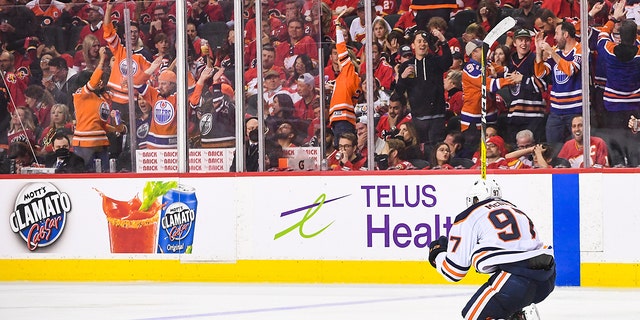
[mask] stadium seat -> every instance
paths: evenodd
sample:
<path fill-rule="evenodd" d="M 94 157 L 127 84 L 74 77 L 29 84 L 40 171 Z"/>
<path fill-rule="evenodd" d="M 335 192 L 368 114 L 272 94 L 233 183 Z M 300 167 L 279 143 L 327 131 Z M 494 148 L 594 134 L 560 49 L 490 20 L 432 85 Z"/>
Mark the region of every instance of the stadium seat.
<path fill-rule="evenodd" d="M 148 35 L 149 35 L 150 29 L 150 24 L 148 23 L 140 23 L 139 25 L 139 29 L 143 34 Z"/>
<path fill-rule="evenodd" d="M 209 41 L 210 47 L 214 49 L 219 46 L 223 46 L 222 45 L 227 36 L 228 28 L 225 22 L 219 21 L 210 22 L 200 25 L 198 29 L 198 33 L 200 37 Z"/>
<path fill-rule="evenodd" d="M 396 14 L 391 14 L 384 16 L 384 18 L 391 27 L 392 29 L 396 26 L 395 25 L 401 16 L 402 15 Z"/>
<path fill-rule="evenodd" d="M 476 22 L 477 16 L 476 12 L 472 10 L 462 10 L 457 13 L 449 22 L 449 28 L 448 32 L 450 32 L 453 37 L 460 37 L 465 31 L 467 27 L 472 23 Z"/>
<path fill-rule="evenodd" d="M 348 29 L 349 29 L 353 20 L 358 16 L 354 15 L 350 15 L 343 18 L 345 22 L 347 30 Z"/>
<path fill-rule="evenodd" d="M 410 163 L 418 169 L 422 169 L 427 167 L 431 164 L 426 160 L 422 159 L 412 159 L 407 161 L 411 162 Z"/>
<path fill-rule="evenodd" d="M 84 26 L 80 25 L 81 26 L 72 26 L 68 34 L 66 52 L 75 52 L 79 42 L 81 30 L 82 30 Z"/>
<path fill-rule="evenodd" d="M 466 169 L 471 168 L 474 164 L 472 160 L 471 159 L 461 158 L 454 158 L 450 160 L 450 165 L 454 167 L 462 166 L 462 167 Z"/>

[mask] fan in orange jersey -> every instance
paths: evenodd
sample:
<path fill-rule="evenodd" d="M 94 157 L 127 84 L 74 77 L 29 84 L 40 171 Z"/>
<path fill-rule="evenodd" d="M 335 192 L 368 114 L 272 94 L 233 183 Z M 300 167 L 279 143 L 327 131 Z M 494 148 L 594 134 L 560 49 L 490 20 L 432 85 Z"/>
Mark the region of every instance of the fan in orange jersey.
<path fill-rule="evenodd" d="M 355 133 L 355 120 L 354 101 L 359 92 L 360 84 L 360 78 L 354 65 L 349 55 L 344 38 L 343 27 L 336 22 L 336 37 L 337 41 L 336 45 L 340 68 L 340 72 L 335 81 L 335 88 L 330 101 L 329 120 L 334 134 L 337 138 L 343 133 L 348 132 Z M 335 139 L 334 146 L 338 148 L 338 139 Z"/>
<path fill-rule="evenodd" d="M 94 159 L 101 159 L 102 163 L 102 172 L 108 172 L 108 168 L 109 152 L 108 151 L 109 141 L 107 137 L 107 132 L 126 132 L 126 128 L 124 124 L 120 124 L 115 127 L 107 123 L 111 114 L 110 100 L 110 95 L 106 93 L 105 79 L 103 79 L 103 67 L 106 57 L 106 48 L 102 47 L 99 51 L 100 58 L 97 66 L 94 72 L 84 71 L 78 76 L 78 84 L 82 86 L 73 94 L 76 117 L 76 128 L 74 132 L 73 140 L 74 152 L 85 160 L 89 171 L 96 171 L 93 167 Z"/>
<path fill-rule="evenodd" d="M 128 95 L 127 78 L 128 69 L 127 58 L 127 50 L 122 43 L 111 21 L 111 14 L 113 7 L 113 2 L 109 1 L 107 5 L 103 21 L 104 37 L 107 42 L 115 60 L 111 63 L 112 67 L 111 74 L 109 78 L 108 85 L 112 93 L 113 104 L 113 108 L 119 110 L 122 114 L 122 119 L 128 121 L 129 107 L 128 103 L 129 99 Z M 150 64 L 143 55 L 134 53 L 133 52 L 131 60 L 131 68 L 133 75 L 134 83 L 142 83 L 145 81 L 139 79 L 144 77 L 143 72 L 148 68 Z"/>

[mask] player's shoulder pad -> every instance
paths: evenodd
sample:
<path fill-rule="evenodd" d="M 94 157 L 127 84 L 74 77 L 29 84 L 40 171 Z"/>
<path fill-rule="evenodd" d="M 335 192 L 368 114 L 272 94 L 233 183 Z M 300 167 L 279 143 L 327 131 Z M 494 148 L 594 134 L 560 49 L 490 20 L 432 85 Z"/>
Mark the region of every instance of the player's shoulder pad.
<path fill-rule="evenodd" d="M 479 202 L 469 207 L 465 210 L 456 216 L 454 223 L 457 223 L 469 217 L 469 215 L 479 207 L 490 202 L 496 200 L 494 199 L 490 198 Z"/>

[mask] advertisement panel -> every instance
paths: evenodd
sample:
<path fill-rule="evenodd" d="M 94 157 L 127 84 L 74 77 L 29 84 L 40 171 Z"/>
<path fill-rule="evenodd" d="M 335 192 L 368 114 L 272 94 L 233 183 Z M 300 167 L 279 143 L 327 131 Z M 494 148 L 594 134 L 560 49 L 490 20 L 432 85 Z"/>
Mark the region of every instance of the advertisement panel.
<path fill-rule="evenodd" d="M 396 175 L 392 176 L 335 176 L 318 179 L 307 179 L 299 177 L 280 177 L 276 186 L 270 178 L 252 178 L 251 205 L 244 212 L 248 217 L 241 220 L 250 225 L 247 229 L 250 242 L 243 253 L 243 259 L 344 260 L 400 260 L 423 261 L 428 251 L 428 243 L 446 233 L 454 222 L 455 216 L 465 208 L 466 192 L 477 176 L 463 175 Z M 542 238 L 551 245 L 553 241 L 551 191 L 551 175 L 527 176 L 526 193 L 522 183 L 522 175 L 493 176 L 502 187 L 504 198 L 512 202 L 530 216 Z"/>
<path fill-rule="evenodd" d="M 219 178 L 214 186 L 201 179 L 145 178 L 103 179 L 4 180 L 5 191 L 0 197 L 5 217 L 0 225 L 0 239 L 4 245 L 0 252 L 2 258 L 135 258 L 168 258 L 161 254 L 173 254 L 175 260 L 182 254 L 193 255 L 188 259 L 215 260 L 235 260 L 235 221 L 236 215 L 231 198 L 221 195 L 234 188 L 232 179 Z"/>
<path fill-rule="evenodd" d="M 271 177 L 231 177 L 166 179 L 160 178 L 59 179 L 48 182 L 36 180 L 6 180 L 7 191 L 1 195 L 7 217 L 0 231 L 0 239 L 6 244 L 0 253 L 0 257 L 23 257 L 38 254 L 53 258 L 158 257 L 168 254 L 192 253 L 191 260 L 200 257 L 227 260 L 398 260 L 423 261 L 429 243 L 449 230 L 457 214 L 465 208 L 466 191 L 476 176 L 462 175 L 414 175 L 396 176 L 353 176 L 279 177 L 276 181 Z M 520 207 L 533 219 L 540 234 L 547 242 L 552 243 L 552 207 L 550 201 L 539 201 L 551 197 L 550 175 L 528 176 L 529 188 L 525 194 L 517 175 L 494 176 L 503 188 L 504 197 Z"/>

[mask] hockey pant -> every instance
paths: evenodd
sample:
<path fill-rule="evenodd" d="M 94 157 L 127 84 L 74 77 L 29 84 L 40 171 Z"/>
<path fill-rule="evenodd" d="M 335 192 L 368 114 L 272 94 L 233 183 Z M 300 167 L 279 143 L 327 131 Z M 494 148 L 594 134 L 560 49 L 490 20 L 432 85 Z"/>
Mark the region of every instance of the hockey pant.
<path fill-rule="evenodd" d="M 552 261 L 547 270 L 543 269 L 533 269 L 524 262 L 500 266 L 501 270 L 493 274 L 489 279 L 472 297 L 462 311 L 462 316 L 466 319 L 505 319 L 532 303 L 538 303 L 544 300 L 553 290 L 555 286 L 556 273 L 555 264 Z"/>

